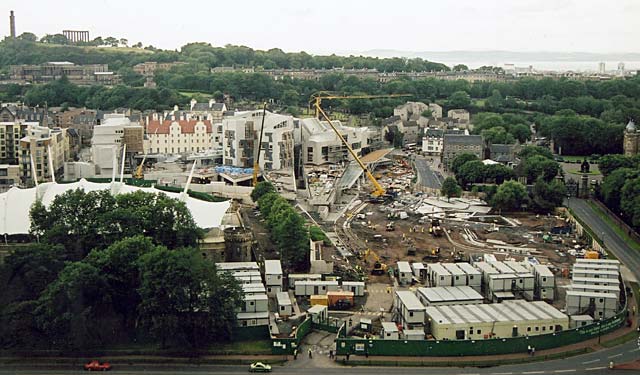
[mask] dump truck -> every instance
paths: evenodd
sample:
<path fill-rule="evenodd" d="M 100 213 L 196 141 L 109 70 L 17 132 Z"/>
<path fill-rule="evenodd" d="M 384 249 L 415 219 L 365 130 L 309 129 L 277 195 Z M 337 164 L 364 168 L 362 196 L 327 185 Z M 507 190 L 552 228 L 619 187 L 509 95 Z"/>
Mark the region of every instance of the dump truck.
<path fill-rule="evenodd" d="M 429 233 L 435 237 L 439 237 L 443 235 L 443 230 L 441 226 L 440 227 L 440 222 L 438 218 L 433 218 L 431 221 L 431 225 L 429 231 Z"/>

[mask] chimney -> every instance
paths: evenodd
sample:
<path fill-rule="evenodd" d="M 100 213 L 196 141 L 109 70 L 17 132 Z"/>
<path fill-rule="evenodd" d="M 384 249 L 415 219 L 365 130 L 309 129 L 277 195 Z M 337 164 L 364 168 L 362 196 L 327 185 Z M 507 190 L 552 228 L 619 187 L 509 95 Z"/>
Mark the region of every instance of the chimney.
<path fill-rule="evenodd" d="M 192 112 L 195 105 L 196 103 L 197 105 L 197 102 L 195 98 L 192 98 L 190 102 L 190 109 Z"/>
<path fill-rule="evenodd" d="M 10 37 L 15 39 L 16 37 L 15 21 L 14 10 L 10 11 Z"/>

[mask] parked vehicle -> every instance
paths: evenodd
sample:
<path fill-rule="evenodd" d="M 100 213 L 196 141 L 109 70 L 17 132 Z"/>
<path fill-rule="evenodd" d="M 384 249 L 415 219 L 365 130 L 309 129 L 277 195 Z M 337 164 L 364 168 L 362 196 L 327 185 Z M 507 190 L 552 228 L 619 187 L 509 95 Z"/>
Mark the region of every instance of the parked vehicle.
<path fill-rule="evenodd" d="M 272 370 L 271 365 L 262 363 L 263 362 L 255 362 L 250 365 L 249 373 L 250 372 L 271 372 Z"/>
<path fill-rule="evenodd" d="M 107 371 L 111 370 L 112 367 L 110 363 L 106 362 L 101 362 L 96 360 L 92 360 L 84 365 L 84 370 L 87 371 Z"/>

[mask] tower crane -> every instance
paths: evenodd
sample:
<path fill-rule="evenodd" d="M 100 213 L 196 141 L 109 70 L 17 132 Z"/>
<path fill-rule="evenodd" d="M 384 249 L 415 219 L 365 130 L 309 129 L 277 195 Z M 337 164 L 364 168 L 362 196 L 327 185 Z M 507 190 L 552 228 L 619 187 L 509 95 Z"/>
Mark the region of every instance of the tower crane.
<path fill-rule="evenodd" d="M 265 102 L 263 105 L 263 109 L 262 120 L 261 124 L 259 140 L 257 154 L 254 159 L 253 172 L 253 177 L 252 182 L 254 187 L 257 185 L 258 181 L 257 182 L 259 170 L 259 161 L 263 135 L 264 129 L 264 125 L 266 114 L 267 103 Z"/>
<path fill-rule="evenodd" d="M 319 110 L 318 110 L 321 106 L 322 100 L 339 99 L 381 99 L 386 98 L 407 97 L 414 96 L 410 94 L 393 94 L 371 95 L 340 95 L 324 92 L 319 92 L 311 95 L 310 101 L 315 109 L 315 116 L 319 118 Z"/>

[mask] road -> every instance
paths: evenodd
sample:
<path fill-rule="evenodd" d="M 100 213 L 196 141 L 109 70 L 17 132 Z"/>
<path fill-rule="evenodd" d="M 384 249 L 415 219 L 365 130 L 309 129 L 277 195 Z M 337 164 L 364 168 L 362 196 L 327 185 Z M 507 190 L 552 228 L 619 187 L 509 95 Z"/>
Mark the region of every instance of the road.
<path fill-rule="evenodd" d="M 417 175 L 417 183 L 424 187 L 432 189 L 441 189 L 442 185 L 443 177 L 438 171 L 433 171 L 430 167 L 428 162 L 426 158 L 420 157 L 416 157 L 414 163 L 416 169 Z"/>
<path fill-rule="evenodd" d="M 627 245 L 624 239 L 617 234 L 610 225 L 603 221 L 589 204 L 585 200 L 574 198 L 570 198 L 564 202 L 593 232 L 603 240 L 605 247 L 611 251 L 621 262 L 629 268 L 637 280 L 640 280 L 640 254 Z"/>

